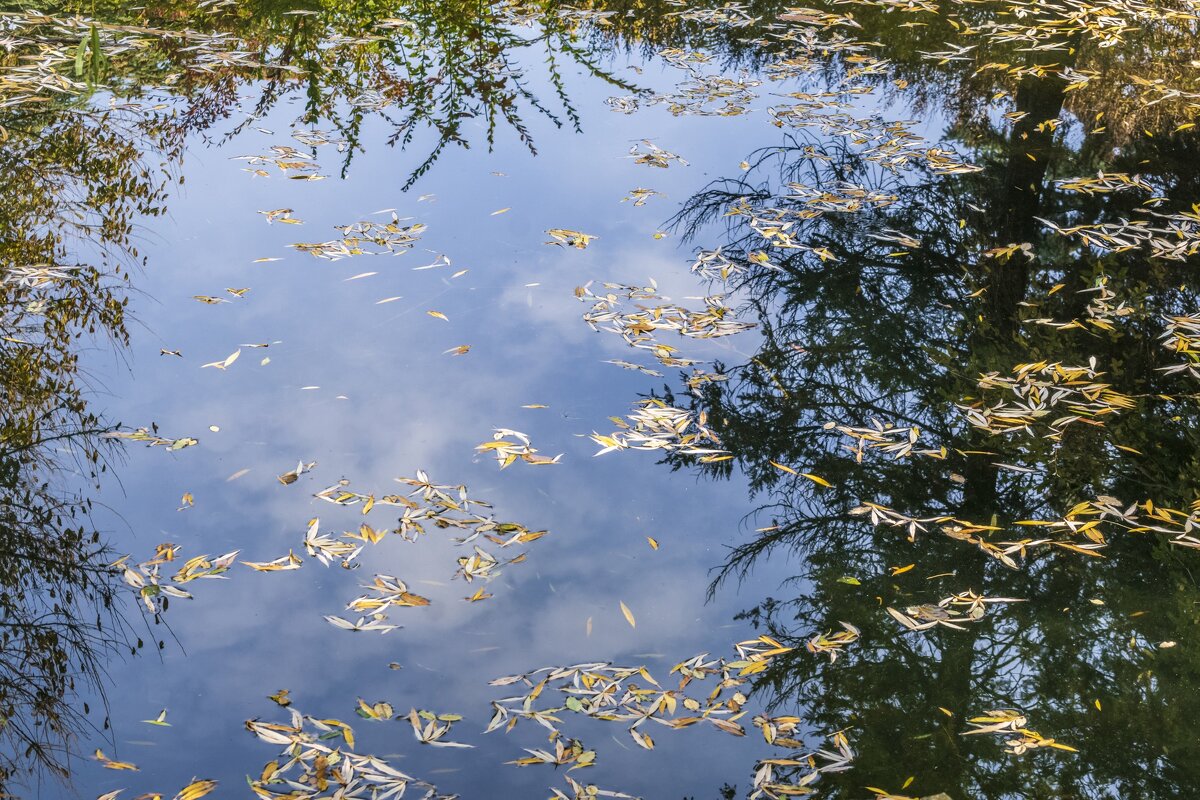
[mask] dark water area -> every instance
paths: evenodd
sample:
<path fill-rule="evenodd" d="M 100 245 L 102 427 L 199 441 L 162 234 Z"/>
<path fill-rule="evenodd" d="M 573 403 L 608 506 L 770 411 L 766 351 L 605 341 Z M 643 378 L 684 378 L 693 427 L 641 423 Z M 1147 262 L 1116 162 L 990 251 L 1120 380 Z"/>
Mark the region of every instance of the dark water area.
<path fill-rule="evenodd" d="M 1190 797 L 1200 790 L 1199 694 L 1200 406 L 1200 7 L 1193 2 L 829 2 L 800 7 L 771 3 L 220 3 L 0 5 L 0 790 L 19 798 L 583 798 L 1105 799 Z"/>

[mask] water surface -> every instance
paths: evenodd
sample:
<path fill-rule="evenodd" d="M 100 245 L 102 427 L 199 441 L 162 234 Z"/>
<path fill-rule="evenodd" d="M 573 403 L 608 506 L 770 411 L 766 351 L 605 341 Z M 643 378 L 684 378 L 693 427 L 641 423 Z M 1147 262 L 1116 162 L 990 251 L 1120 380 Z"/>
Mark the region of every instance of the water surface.
<path fill-rule="evenodd" d="M 1195 789 L 1197 482 L 1197 337 L 1196 9 L 1193 3 L 903 3 L 853 1 L 802 9 L 770 4 L 218 4 L 7 9 L 4 20 L 4 511 L 3 763 L 7 790 L 19 796 L 498 797 L 733 797 L 1172 798 Z"/>

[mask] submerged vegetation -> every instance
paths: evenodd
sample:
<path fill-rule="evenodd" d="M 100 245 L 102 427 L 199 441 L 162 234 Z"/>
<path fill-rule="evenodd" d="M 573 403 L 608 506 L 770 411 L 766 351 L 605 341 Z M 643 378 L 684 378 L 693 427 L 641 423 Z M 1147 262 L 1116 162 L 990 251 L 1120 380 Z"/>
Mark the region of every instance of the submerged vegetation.
<path fill-rule="evenodd" d="M 164 213 L 190 148 L 226 150 L 252 129 L 275 143 L 231 158 L 248 180 L 283 178 L 294 197 L 355 170 L 355 157 L 384 143 L 421 153 L 395 191 L 412 188 L 451 146 L 491 146 L 506 135 L 536 154 L 530 119 L 578 131 L 594 113 L 758 119 L 773 143 L 729 154 L 737 168 L 686 198 L 666 226 L 696 249 L 681 260 L 696 294 L 673 301 L 654 277 L 641 287 L 595 273 L 559 302 L 629 355 L 605 362 L 651 379 L 629 413 L 575 425 L 606 460 L 651 450 L 664 466 L 714 480 L 745 479 L 756 507 L 710 590 L 741 580 L 752 592 L 733 660 L 699 653 L 662 674 L 626 659 L 537 668 L 490 682 L 523 693 L 493 700 L 485 732 L 537 729 L 550 743 L 518 748 L 509 765 L 560 770 L 553 798 L 631 797 L 576 776 L 603 761 L 612 722 L 639 751 L 692 726 L 763 742 L 737 778 L 749 798 L 1173 798 L 1200 788 L 1193 720 L 1200 712 L 1194 561 L 1200 548 L 1200 292 L 1193 274 L 1200 256 L 1200 8 L 1188 0 L 1075 2 L 837 0 L 803 8 L 771 3 L 292 3 L 208 2 L 6 8 L 0 15 L 2 414 L 0 418 L 0 788 L 15 787 L 43 768 L 68 778 L 75 737 L 95 719 L 83 693 L 103 688 L 106 658 L 145 646 L 132 625 L 165 626 L 196 581 L 280 581 L 268 573 L 357 568 L 371 548 L 397 540 L 428 549 L 438 529 L 460 550 L 445 572 L 471 586 L 452 602 L 471 611 L 503 603 L 502 572 L 556 566 L 527 546 L 547 536 L 533 507 L 499 518 L 463 484 L 437 484 L 413 463 L 394 494 L 342 479 L 305 497 L 355 521 L 330 525 L 300 510 L 287 554 L 247 545 L 215 556 L 163 541 L 148 557 L 114 554 L 89 518 L 111 455 L 138 443 L 186 458 L 204 445 L 193 432 L 121 425 L 98 411 L 79 353 L 95 341 L 125 347 L 139 231 Z M 295 711 L 287 689 L 272 696 L 285 721 L 247 720 L 247 730 L 282 753 L 246 779 L 257 798 L 451 796 L 359 747 L 350 723 Z M 403 637 L 392 618 L 428 614 L 448 601 L 405 565 L 359 583 L 359 597 L 320 613 L 339 641 Z M 322 261 L 380 262 L 417 251 L 436 221 L 413 221 L 388 208 L 287 245 Z M 425 697 L 411 708 L 359 697 L 363 724 L 399 720 L 421 745 L 467 751 L 481 714 L 453 697 Z M 481 424 L 465 453 L 539 476 L 583 469 L 543 434 Z M 614 144 L 649 180 L 690 167 L 663 136 Z M 207 362 L 166 346 L 159 351 L 224 380 L 283 343 L 263 337 Z M 609 236 L 581 232 L 552 217 L 538 226 L 566 258 L 610 257 Z M 776 552 L 796 556 L 800 574 L 776 590 L 754 587 L 754 570 Z M 653 91 L 612 66 L 622 52 L 665 71 L 673 85 Z M 578 107 L 567 67 L 614 93 L 603 110 Z M 203 306 L 238 308 L 254 287 L 217 285 L 191 297 Z M 443 253 L 414 268 L 454 287 L 468 271 Z M 672 200 L 641 185 L 611 199 L 646 214 Z M 293 496 L 319 464 L 301 459 L 271 490 Z M 304 226 L 304 214 L 285 206 L 258 211 L 268 225 Z M 296 117 L 286 136 L 261 126 L 294 98 Z M 216 790 L 215 779 L 194 777 L 174 797 L 195 800 Z M 618 598 L 611 615 L 634 630 L 647 612 Z M 139 765 L 96 752 L 101 767 L 131 774 Z M 454 327 L 458 317 L 424 305 L 421 320 Z M 190 490 L 174 512 L 201 513 Z M 477 359 L 468 343 L 437 353 Z"/>

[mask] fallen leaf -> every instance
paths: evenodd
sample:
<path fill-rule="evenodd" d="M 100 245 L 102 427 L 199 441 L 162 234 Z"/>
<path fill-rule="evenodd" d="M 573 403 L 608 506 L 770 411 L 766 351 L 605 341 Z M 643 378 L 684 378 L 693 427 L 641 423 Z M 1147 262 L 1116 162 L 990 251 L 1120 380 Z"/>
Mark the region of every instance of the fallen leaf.
<path fill-rule="evenodd" d="M 156 718 L 152 720 L 148 719 L 140 721 L 149 724 L 159 726 L 169 727 L 170 723 L 166 722 L 167 709 L 163 709 Z"/>

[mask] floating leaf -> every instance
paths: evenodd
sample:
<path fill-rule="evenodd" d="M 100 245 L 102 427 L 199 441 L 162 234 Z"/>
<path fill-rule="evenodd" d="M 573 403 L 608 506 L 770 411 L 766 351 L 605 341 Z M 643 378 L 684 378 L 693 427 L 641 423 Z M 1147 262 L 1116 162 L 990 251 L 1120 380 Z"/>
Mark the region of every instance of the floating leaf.
<path fill-rule="evenodd" d="M 139 771 L 138 767 L 131 763 L 112 760 L 107 757 L 100 749 L 96 749 L 94 753 L 94 759 L 100 762 L 104 768 L 116 770 L 120 770 Z"/>
<path fill-rule="evenodd" d="M 198 800 L 212 792 L 218 784 L 216 780 L 198 780 L 194 779 L 192 783 L 185 787 L 175 796 L 174 800 Z"/>
<path fill-rule="evenodd" d="M 157 726 L 170 727 L 170 723 L 166 722 L 167 710 L 163 708 L 154 720 L 147 719 L 141 721 L 145 723 Z"/>

